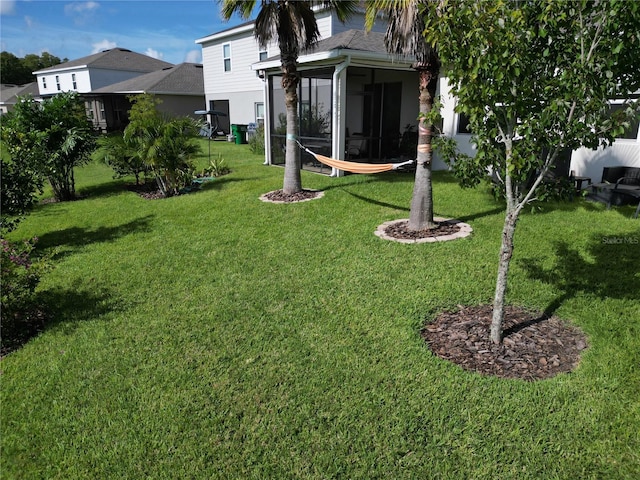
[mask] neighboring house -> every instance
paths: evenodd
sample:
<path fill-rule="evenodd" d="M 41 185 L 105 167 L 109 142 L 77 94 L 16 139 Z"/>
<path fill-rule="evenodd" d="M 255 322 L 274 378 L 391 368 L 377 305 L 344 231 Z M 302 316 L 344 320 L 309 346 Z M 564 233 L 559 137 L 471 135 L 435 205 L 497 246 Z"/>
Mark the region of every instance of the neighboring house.
<path fill-rule="evenodd" d="M 78 92 L 83 96 L 93 91 L 109 85 L 134 78 L 147 73 L 157 71 L 174 65 L 166 62 L 122 48 L 115 48 L 33 72 L 36 76 L 40 96 L 44 98 L 63 92 L 72 91 Z M 126 112 L 119 109 L 115 106 L 103 105 L 100 100 L 93 97 L 91 101 L 86 102 L 87 114 L 99 126 L 107 125 L 106 131 L 112 129 L 109 123 L 111 118 L 115 119 L 115 124 L 121 124 L 120 120 Z"/>
<path fill-rule="evenodd" d="M 254 22 L 249 22 L 197 40 L 196 43 L 202 45 L 204 84 L 207 110 L 218 110 L 228 115 L 219 118 L 221 130 L 229 134 L 231 124 L 248 124 L 263 121 L 265 112 L 264 99 L 264 87 L 262 79 L 258 77 L 258 73 L 251 69 L 251 65 L 278 52 L 277 46 L 271 45 L 264 49 L 259 47 L 253 33 Z"/>
<path fill-rule="evenodd" d="M 133 78 L 140 75 L 172 66 L 173 64 L 121 48 L 115 48 L 33 72 L 36 76 L 40 94 L 43 97 L 54 95 L 61 92 L 74 91 L 81 93 L 87 93 L 99 88 L 118 82 Z"/>
<path fill-rule="evenodd" d="M 204 109 L 205 103 L 203 72 L 203 65 L 194 63 L 182 63 L 149 73 L 93 90 L 86 95 L 87 101 L 92 105 L 93 109 L 90 114 L 98 128 L 104 131 L 124 128 L 128 122 L 127 112 L 132 108 L 127 96 L 146 93 L 152 94 L 161 101 L 158 107 L 159 111 L 174 116 L 189 116 L 199 119 L 201 118 L 193 112 Z M 95 108 L 99 105 L 104 105 L 105 116 L 96 115 Z"/>
<path fill-rule="evenodd" d="M 12 110 L 18 100 L 18 97 L 21 97 L 29 95 L 34 98 L 39 98 L 39 93 L 36 81 L 25 85 L 20 85 L 4 84 L 0 85 L 0 115 L 7 113 Z"/>

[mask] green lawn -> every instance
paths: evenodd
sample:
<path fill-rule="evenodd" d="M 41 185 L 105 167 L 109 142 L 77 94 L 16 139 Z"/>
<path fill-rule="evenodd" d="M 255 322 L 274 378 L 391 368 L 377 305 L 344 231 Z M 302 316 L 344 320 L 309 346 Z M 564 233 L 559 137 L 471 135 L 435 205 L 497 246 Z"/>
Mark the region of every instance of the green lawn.
<path fill-rule="evenodd" d="M 470 238 L 437 244 L 406 245 L 379 239 L 372 233 L 381 222 L 407 217 L 413 179 L 411 174 L 353 175 L 337 179 L 303 172 L 303 186 L 326 191 L 323 199 L 279 206 L 258 201 L 259 194 L 282 187 L 283 169 L 266 166 L 244 146 L 214 142 L 211 154 L 222 153 L 233 172 L 188 195 L 150 202 L 126 190 L 104 165 L 89 165 L 76 174 L 81 201 L 40 205 L 9 238 L 39 237 L 38 250 L 52 254 L 56 267 L 44 276 L 40 288 L 56 319 L 36 338 L 1 361 L 2 479 L 285 479 L 289 478 L 436 479 L 640 479 L 640 220 L 631 220 L 632 207 L 607 211 L 603 206 L 577 201 L 525 214 L 518 225 L 508 301 L 540 310 L 547 308 L 586 331 L 590 345 L 576 371 L 538 382 L 497 379 L 467 372 L 432 355 L 418 333 L 435 312 L 458 305 L 491 302 L 504 213 L 485 189 L 462 190 L 448 173 L 435 173 L 434 195 L 436 215 L 461 218 L 475 229 Z"/>

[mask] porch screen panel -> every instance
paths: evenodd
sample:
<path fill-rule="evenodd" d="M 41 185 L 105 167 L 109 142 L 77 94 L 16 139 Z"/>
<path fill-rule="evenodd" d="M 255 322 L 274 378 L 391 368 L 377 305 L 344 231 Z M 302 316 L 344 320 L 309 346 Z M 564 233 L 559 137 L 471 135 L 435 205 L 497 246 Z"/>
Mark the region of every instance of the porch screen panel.
<path fill-rule="evenodd" d="M 285 160 L 286 126 L 286 110 L 284 92 L 281 83 L 282 77 L 278 75 L 269 77 L 270 99 L 270 119 L 269 117 L 271 136 L 271 163 L 277 165 L 284 164 Z"/>
<path fill-rule="evenodd" d="M 332 70 L 302 71 L 298 92 L 298 122 L 297 131 L 302 143 L 315 146 L 315 150 L 322 154 L 331 154 L 332 114 L 331 110 L 332 102 Z M 269 76 L 270 99 L 271 153 L 271 163 L 276 165 L 285 163 L 286 123 L 286 110 L 284 94 L 281 84 L 281 75 Z M 317 164 L 304 154 L 302 160 L 303 168 L 307 168 L 311 162 Z"/>

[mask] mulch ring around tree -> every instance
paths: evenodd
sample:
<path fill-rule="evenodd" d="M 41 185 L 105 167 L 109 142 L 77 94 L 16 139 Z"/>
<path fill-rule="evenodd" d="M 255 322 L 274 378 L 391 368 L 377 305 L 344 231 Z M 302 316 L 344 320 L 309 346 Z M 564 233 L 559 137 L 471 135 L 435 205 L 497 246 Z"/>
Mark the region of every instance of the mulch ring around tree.
<path fill-rule="evenodd" d="M 285 194 L 282 189 L 266 193 L 259 197 L 262 202 L 277 203 L 294 203 L 308 201 L 320 198 L 324 196 L 324 192 L 320 191 L 303 189 L 302 191 L 291 194 Z"/>
<path fill-rule="evenodd" d="M 440 217 L 434 217 L 435 228 L 419 230 L 411 230 L 408 228 L 409 220 L 405 219 L 391 221 L 381 224 L 374 233 L 381 238 L 402 243 L 414 243 L 439 242 L 452 240 L 469 236 L 473 230 L 469 225 L 456 219 L 448 219 Z"/>
<path fill-rule="evenodd" d="M 556 317 L 532 312 L 520 307 L 510 306 L 505 307 L 505 316 L 503 324 L 503 343 L 497 346 L 490 341 L 489 334 L 493 306 L 481 305 L 479 306 L 460 306 L 458 311 L 441 313 L 423 328 L 421 334 L 432 352 L 439 357 L 454 363 L 466 370 L 476 372 L 483 375 L 532 381 L 550 378 L 560 373 L 572 371 L 580 362 L 580 353 L 587 348 L 587 339 L 580 329 L 565 322 Z"/>

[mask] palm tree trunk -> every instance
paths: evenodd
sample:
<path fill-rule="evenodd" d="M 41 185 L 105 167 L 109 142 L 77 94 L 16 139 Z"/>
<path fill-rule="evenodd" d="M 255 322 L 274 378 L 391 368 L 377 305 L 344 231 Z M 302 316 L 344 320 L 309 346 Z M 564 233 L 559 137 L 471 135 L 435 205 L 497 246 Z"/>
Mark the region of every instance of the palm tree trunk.
<path fill-rule="evenodd" d="M 284 194 L 293 194 L 302 191 L 300 150 L 296 142 L 298 130 L 298 96 L 297 91 L 299 80 L 296 63 L 297 61 L 297 52 L 281 52 L 282 64 L 282 86 L 285 94 L 286 114 L 286 139 L 285 166 L 283 190 Z"/>
<path fill-rule="evenodd" d="M 420 113 L 418 131 L 418 140 L 415 179 L 408 226 L 409 230 L 417 230 L 430 229 L 436 226 L 433 219 L 432 174 L 432 124 L 424 118 L 432 109 L 437 85 L 438 73 L 427 69 L 419 69 L 420 93 L 419 97 L 420 107 Z"/>

